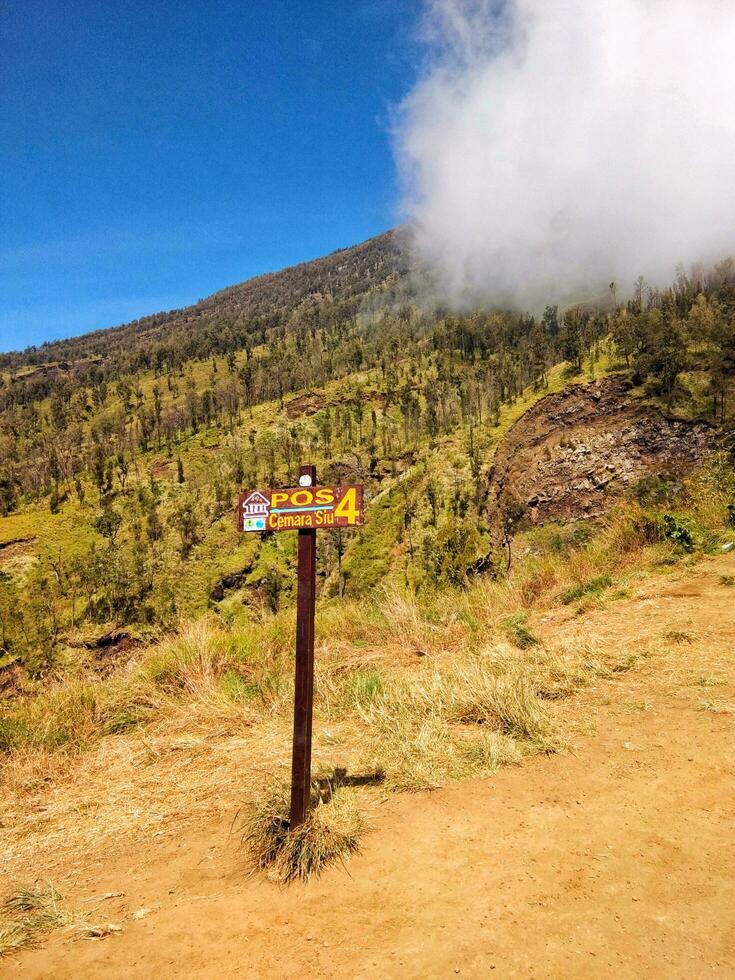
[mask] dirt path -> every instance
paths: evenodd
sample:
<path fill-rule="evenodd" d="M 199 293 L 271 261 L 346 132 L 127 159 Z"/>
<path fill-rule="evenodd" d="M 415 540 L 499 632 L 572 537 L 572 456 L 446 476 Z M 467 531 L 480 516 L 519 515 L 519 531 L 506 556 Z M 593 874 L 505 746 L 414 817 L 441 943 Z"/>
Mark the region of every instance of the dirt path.
<path fill-rule="evenodd" d="M 104 918 L 122 924 L 122 931 L 96 943 L 53 936 L 44 947 L 0 964 L 0 971 L 21 978 L 213 978 L 518 976 L 523 977 L 735 977 L 735 589 L 720 584 L 720 575 L 735 572 L 735 561 L 728 556 L 645 586 L 638 596 L 580 619 L 550 620 L 545 628 L 598 637 L 634 650 L 641 635 L 678 633 L 655 654 L 615 681 L 601 682 L 561 709 L 568 725 L 588 733 L 576 738 L 576 753 L 536 759 L 487 780 L 454 785 L 436 793 L 392 797 L 375 805 L 374 826 L 359 857 L 308 885 L 281 889 L 264 880 L 243 880 L 243 859 L 224 821 L 172 842 L 150 841 L 111 863 L 100 853 L 75 878 L 76 897 L 123 891 L 125 896 L 104 903 Z"/>

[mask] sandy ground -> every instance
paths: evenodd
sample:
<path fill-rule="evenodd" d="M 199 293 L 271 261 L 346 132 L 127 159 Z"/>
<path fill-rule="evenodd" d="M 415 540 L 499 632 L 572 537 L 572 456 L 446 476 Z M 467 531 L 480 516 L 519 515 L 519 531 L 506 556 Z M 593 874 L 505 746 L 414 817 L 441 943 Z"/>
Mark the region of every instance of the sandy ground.
<path fill-rule="evenodd" d="M 613 681 L 602 681 L 560 707 L 560 718 L 574 734 L 574 753 L 538 758 L 486 780 L 454 785 L 433 793 L 373 798 L 372 829 L 359 856 L 308 884 L 283 889 L 265 880 L 244 878 L 245 860 L 231 831 L 232 815 L 186 829 L 178 838 L 137 840 L 114 854 L 92 853 L 67 871 L 75 899 L 123 892 L 97 906 L 96 920 L 118 923 L 122 930 L 95 943 L 57 932 L 40 948 L 0 962 L 0 975 L 22 978 L 129 978 L 452 977 L 735 977 L 735 588 L 721 585 L 720 576 L 735 573 L 735 560 L 728 555 L 645 585 L 636 596 L 575 620 L 560 611 L 543 628 L 578 635 L 592 632 L 601 644 L 636 649 L 641 637 L 675 630 L 688 636 L 662 643 L 659 651 Z"/>

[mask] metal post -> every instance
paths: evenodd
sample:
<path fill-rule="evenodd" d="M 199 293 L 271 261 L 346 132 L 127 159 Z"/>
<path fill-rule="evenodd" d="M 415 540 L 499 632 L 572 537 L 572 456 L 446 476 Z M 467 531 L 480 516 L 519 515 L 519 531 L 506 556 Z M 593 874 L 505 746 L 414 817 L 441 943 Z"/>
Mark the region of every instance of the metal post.
<path fill-rule="evenodd" d="M 294 718 L 290 814 L 290 830 L 294 829 L 303 822 L 308 811 L 310 802 L 314 659 L 314 630 L 316 567 L 316 529 L 299 529 L 298 534 L 297 579 L 297 608 Z M 311 477 L 311 485 L 316 485 L 316 467 L 312 465 L 300 466 L 300 477 Z"/>

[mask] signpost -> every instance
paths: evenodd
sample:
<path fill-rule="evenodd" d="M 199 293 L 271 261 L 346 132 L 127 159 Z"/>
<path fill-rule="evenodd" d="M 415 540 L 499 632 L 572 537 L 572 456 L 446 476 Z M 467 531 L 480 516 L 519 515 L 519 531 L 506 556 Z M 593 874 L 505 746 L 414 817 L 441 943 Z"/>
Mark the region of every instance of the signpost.
<path fill-rule="evenodd" d="M 302 466 L 300 472 L 300 485 L 296 488 L 250 492 L 240 494 L 238 508 L 238 530 L 243 531 L 272 531 L 299 530 L 356 526 L 362 523 L 363 499 L 363 487 L 358 485 L 317 487 L 314 467 Z"/>
<path fill-rule="evenodd" d="M 300 466 L 299 487 L 241 493 L 238 500 L 237 525 L 239 531 L 252 532 L 298 530 L 297 569 L 297 613 L 294 715 L 290 812 L 290 830 L 302 824 L 310 804 L 314 658 L 314 622 L 316 583 L 316 532 L 318 528 L 354 527 L 363 524 L 363 487 L 358 485 L 317 487 L 316 482 L 316 468 L 312 465 Z"/>

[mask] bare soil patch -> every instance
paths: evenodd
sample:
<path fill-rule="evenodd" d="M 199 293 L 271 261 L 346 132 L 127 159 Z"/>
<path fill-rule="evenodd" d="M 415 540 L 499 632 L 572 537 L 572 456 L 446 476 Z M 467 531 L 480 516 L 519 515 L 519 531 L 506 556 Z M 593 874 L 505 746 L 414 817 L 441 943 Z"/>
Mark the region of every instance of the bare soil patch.
<path fill-rule="evenodd" d="M 8 540 L 0 543 L 0 559 L 3 563 L 27 554 L 31 550 L 29 546 L 37 539 L 33 536 L 26 537 Z"/>
<path fill-rule="evenodd" d="M 304 416 L 312 416 L 318 412 L 323 408 L 325 403 L 323 394 L 318 392 L 310 391 L 292 398 L 285 403 L 285 411 L 286 415 L 289 420 L 294 420 Z"/>

